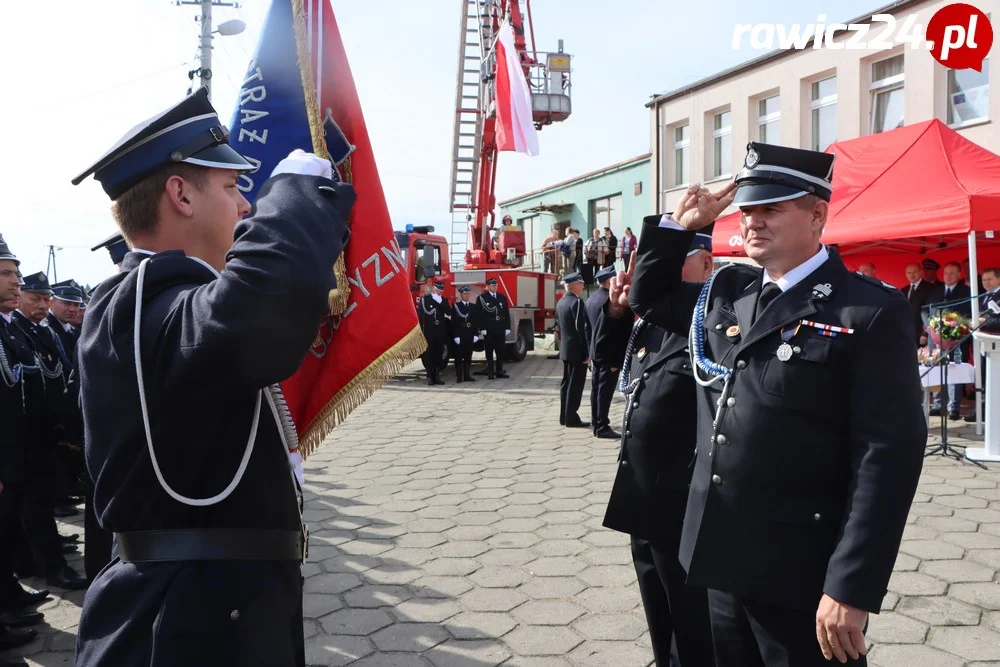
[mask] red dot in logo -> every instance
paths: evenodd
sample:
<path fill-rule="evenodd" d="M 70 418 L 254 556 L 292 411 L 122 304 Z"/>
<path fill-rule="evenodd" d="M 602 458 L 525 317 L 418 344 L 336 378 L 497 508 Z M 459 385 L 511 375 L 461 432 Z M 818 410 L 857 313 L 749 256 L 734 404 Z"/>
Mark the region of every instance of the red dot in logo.
<path fill-rule="evenodd" d="M 932 43 L 931 54 L 941 64 L 952 69 L 974 69 L 982 72 L 982 61 L 988 55 L 993 42 L 993 29 L 986 14 L 972 5 L 961 3 L 955 3 L 943 7 L 934 14 L 927 26 L 926 39 Z"/>

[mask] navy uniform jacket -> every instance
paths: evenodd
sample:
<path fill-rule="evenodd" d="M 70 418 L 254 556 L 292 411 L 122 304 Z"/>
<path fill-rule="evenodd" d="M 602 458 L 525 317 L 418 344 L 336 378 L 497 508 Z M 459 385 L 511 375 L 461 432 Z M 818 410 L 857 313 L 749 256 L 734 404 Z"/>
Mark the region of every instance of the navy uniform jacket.
<path fill-rule="evenodd" d="M 511 328 L 509 305 L 506 295 L 498 291 L 494 296 L 489 290 L 485 290 L 480 295 L 477 301 L 480 311 L 482 327 L 488 334 L 494 338 L 504 339 L 505 331 Z"/>
<path fill-rule="evenodd" d="M 823 593 L 839 601 L 877 614 L 881 606 L 922 466 L 927 430 L 921 407 L 910 310 L 898 290 L 848 271 L 834 250 L 824 264 L 777 299 L 756 322 L 752 322 L 763 270 L 736 264 L 717 272 L 703 329 L 707 357 L 734 371 L 724 397 L 721 382 L 698 390 L 698 449 L 679 556 L 691 583 L 778 605 L 814 611 Z M 646 225 L 641 236 L 630 300 L 633 310 L 640 316 L 682 336 L 688 332 L 702 285 L 681 282 L 681 271 L 693 233 Z M 776 356 L 782 329 L 794 330 L 802 319 L 853 329 L 853 334 L 822 335 L 818 328 L 802 325 L 790 343 L 799 349 L 786 363 Z M 718 427 L 712 424 L 719 404 Z"/>
<path fill-rule="evenodd" d="M 80 333 L 76 328 L 71 332 L 66 330 L 64 324 L 58 320 L 55 315 L 50 312 L 46 317 L 46 321 L 51 330 L 58 336 L 62 344 L 64 350 L 70 360 L 75 360 L 76 356 L 76 348 Z"/>
<path fill-rule="evenodd" d="M 583 364 L 589 356 L 590 340 L 591 336 L 590 327 L 586 317 L 584 300 L 574 294 L 567 292 L 557 303 L 557 318 L 560 330 L 560 359 L 569 362 Z"/>
<path fill-rule="evenodd" d="M 62 389 L 61 379 L 55 378 L 51 380 L 43 376 L 39 363 L 39 354 L 31 337 L 17 322 L 12 315 L 12 323 L 7 325 L 7 334 L 19 347 L 18 355 L 24 364 L 32 366 L 32 371 L 23 373 L 21 402 L 24 413 L 24 418 L 20 431 L 21 445 L 25 450 L 27 473 L 44 472 L 38 469 L 54 444 L 53 426 L 58 416 L 59 399 Z"/>
<path fill-rule="evenodd" d="M 446 335 L 450 328 L 451 308 L 447 300 L 442 297 L 439 304 L 429 293 L 419 299 L 417 305 L 418 317 L 422 332 L 428 341 L 437 340 L 444 342 Z"/>
<path fill-rule="evenodd" d="M 609 289 L 599 288 L 585 300 L 585 312 L 589 329 L 591 333 L 589 337 L 588 355 L 597 366 L 621 368 L 622 357 L 607 359 L 600 358 L 595 349 L 597 341 L 597 332 L 601 322 L 604 318 L 604 311 L 609 299 Z"/>
<path fill-rule="evenodd" d="M 603 526 L 655 542 L 669 532 L 678 533 L 682 521 L 694 463 L 696 435 L 696 389 L 692 373 L 687 337 L 670 333 L 655 325 L 640 320 L 633 325 L 640 328 L 633 342 L 629 372 L 629 392 L 623 423 L 621 448 L 616 476 Z M 630 312 L 621 318 L 605 317 L 597 334 L 597 352 L 609 355 L 627 345 L 634 319 Z"/>
<path fill-rule="evenodd" d="M 942 281 L 934 285 L 929 294 L 927 304 L 931 306 L 929 313 L 930 318 L 936 315 L 941 310 L 933 306 L 934 304 L 943 303 L 949 303 L 962 300 L 966 300 L 971 298 L 971 289 L 961 281 L 952 287 L 951 293 L 946 299 L 945 294 L 947 287 Z M 942 308 L 944 312 L 952 312 L 969 317 L 971 314 L 971 301 L 963 301 L 965 302 Z"/>
<path fill-rule="evenodd" d="M 482 326 L 482 319 L 480 311 L 475 302 L 471 300 L 467 303 L 459 300 L 452 307 L 449 335 L 451 339 L 460 338 L 461 345 L 471 345 L 473 337 L 478 336 Z"/>
<path fill-rule="evenodd" d="M 327 314 L 327 295 L 333 281 L 331 269 L 344 242 L 345 214 L 354 197 L 333 191 L 331 180 L 283 174 L 266 183 L 256 203 L 254 216 L 240 222 L 220 278 L 206 265 L 177 251 L 158 253 L 147 264 L 143 294 L 141 343 L 145 389 L 155 453 L 167 483 L 185 497 L 208 498 L 222 491 L 235 476 L 248 441 L 257 391 L 292 376 L 307 354 L 322 317 Z M 116 532 L 188 528 L 252 528 L 297 530 L 299 523 L 288 460 L 266 402 L 262 404 L 256 443 L 242 482 L 227 499 L 212 507 L 189 507 L 170 498 L 157 481 L 149 458 L 139 404 L 133 341 L 138 265 L 148 255 L 131 251 L 124 260 L 121 273 L 103 281 L 94 292 L 80 341 L 80 373 L 87 467 L 95 483 L 94 506 L 103 528 Z"/>
<path fill-rule="evenodd" d="M 11 388 L 4 379 L 0 379 L 0 459 L 0 483 L 12 483 L 22 481 L 25 475 L 25 463 L 26 451 L 25 434 L 27 427 L 26 403 L 28 399 L 28 387 L 33 381 L 29 379 L 25 382 L 26 374 Z M 0 317 L 0 344 L 10 369 L 19 364 L 31 367 L 36 365 L 33 352 L 24 340 L 13 331 L 17 326 Z"/>

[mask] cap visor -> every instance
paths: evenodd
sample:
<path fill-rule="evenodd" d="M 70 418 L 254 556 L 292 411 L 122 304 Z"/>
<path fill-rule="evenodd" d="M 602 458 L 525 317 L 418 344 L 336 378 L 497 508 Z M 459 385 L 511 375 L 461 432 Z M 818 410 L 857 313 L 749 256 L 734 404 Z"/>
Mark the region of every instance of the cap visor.
<path fill-rule="evenodd" d="M 732 205 L 739 207 L 766 204 L 794 199 L 809 193 L 797 188 L 771 183 L 743 183 L 738 188 Z"/>
<path fill-rule="evenodd" d="M 228 144 L 220 144 L 201 150 L 182 162 L 205 167 L 243 171 L 251 171 L 257 169 Z"/>
<path fill-rule="evenodd" d="M 26 292 L 46 295 L 50 296 L 54 295 L 51 289 L 29 289 L 22 286 L 22 292 Z"/>

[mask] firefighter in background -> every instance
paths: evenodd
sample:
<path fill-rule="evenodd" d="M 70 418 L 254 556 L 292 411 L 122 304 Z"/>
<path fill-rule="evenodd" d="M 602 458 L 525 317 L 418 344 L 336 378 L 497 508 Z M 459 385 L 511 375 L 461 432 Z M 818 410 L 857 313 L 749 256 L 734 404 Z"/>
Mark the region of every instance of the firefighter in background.
<path fill-rule="evenodd" d="M 473 351 L 473 346 L 479 339 L 478 335 L 481 325 L 480 312 L 475 303 L 471 301 L 471 287 L 463 286 L 457 290 L 461 299 L 454 304 L 451 320 L 451 334 L 455 350 L 454 354 L 457 382 L 462 383 L 463 381 L 474 382 L 471 371 L 471 363 Z"/>
<path fill-rule="evenodd" d="M 488 291 L 480 294 L 477 304 L 480 310 L 482 326 L 480 333 L 484 339 L 487 364 L 488 379 L 501 378 L 509 378 L 509 374 L 504 373 L 502 356 L 504 349 L 506 337 L 510 332 L 510 314 L 507 296 L 497 291 L 498 282 L 494 277 L 487 281 Z"/>
<path fill-rule="evenodd" d="M 447 343 L 447 334 L 451 317 L 451 307 L 441 295 L 445 285 L 442 281 L 433 281 L 430 286 L 430 292 L 422 297 L 418 302 L 417 311 L 422 332 L 428 344 L 423 359 L 427 374 L 427 385 L 445 385 L 439 376 L 441 361 L 444 356 Z"/>

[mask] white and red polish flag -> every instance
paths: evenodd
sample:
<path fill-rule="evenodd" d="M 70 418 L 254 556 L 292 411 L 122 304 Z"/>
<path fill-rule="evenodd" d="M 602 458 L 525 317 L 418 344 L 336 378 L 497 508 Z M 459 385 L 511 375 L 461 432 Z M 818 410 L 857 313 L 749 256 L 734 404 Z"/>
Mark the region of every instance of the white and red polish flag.
<path fill-rule="evenodd" d="M 496 136 L 498 151 L 514 151 L 533 156 L 539 153 L 537 132 L 533 123 L 531 95 L 521 62 L 515 46 L 513 31 L 509 21 L 505 21 L 500 28 L 495 46 L 497 67 L 496 82 L 496 113 L 497 117 Z"/>

